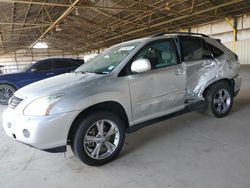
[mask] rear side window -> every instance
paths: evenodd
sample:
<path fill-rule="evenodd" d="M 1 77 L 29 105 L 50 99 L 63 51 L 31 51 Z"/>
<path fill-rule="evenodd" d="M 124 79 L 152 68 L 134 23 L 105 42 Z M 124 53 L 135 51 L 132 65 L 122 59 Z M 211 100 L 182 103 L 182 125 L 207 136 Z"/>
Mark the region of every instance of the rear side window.
<path fill-rule="evenodd" d="M 37 70 L 35 71 L 46 71 L 51 70 L 51 66 L 52 68 L 51 64 L 52 66 L 51 61 L 43 61 L 41 62 L 36 66 L 33 68 Z"/>
<path fill-rule="evenodd" d="M 63 60 L 59 60 L 61 61 L 54 61 L 54 68 L 56 69 L 67 68 L 71 68 L 72 67 L 71 62 Z"/>
<path fill-rule="evenodd" d="M 224 54 L 224 52 L 213 45 L 208 43 L 207 43 L 209 47 L 209 48 L 211 51 L 214 57 L 216 58 Z"/>
<path fill-rule="evenodd" d="M 182 52 L 183 60 L 186 61 L 190 61 L 199 60 L 212 57 L 211 53 L 206 43 L 202 38 L 196 37 L 183 36 L 181 37 L 180 38 L 180 43 Z"/>
<path fill-rule="evenodd" d="M 73 60 L 75 61 L 71 61 L 72 68 L 73 67 L 77 67 L 85 63 L 84 62 L 83 60 Z"/>

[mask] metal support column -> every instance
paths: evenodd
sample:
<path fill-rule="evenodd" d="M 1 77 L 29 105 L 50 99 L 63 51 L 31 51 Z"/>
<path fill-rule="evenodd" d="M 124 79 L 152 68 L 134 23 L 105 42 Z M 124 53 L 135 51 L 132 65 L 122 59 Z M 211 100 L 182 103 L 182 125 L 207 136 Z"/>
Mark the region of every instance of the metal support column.
<path fill-rule="evenodd" d="M 233 32 L 232 37 L 233 38 L 232 45 L 232 49 L 235 53 L 236 52 L 236 48 L 237 34 L 237 20 L 238 19 L 234 18 L 234 23 L 232 24 L 230 20 L 226 17 L 225 18 L 225 19 L 228 25 L 232 28 Z"/>

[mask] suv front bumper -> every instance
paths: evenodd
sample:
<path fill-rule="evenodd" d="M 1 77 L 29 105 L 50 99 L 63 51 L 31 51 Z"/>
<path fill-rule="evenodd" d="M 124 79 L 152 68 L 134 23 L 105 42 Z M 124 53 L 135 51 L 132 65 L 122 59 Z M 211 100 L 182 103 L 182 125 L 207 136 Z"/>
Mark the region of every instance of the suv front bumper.
<path fill-rule="evenodd" d="M 18 115 L 14 113 L 14 110 L 8 108 L 3 114 L 2 117 L 3 127 L 7 135 L 22 143 L 29 145 L 38 149 L 47 151 L 52 152 L 65 152 L 66 150 L 68 132 L 70 127 L 77 112 L 76 111 L 72 112 L 56 114 L 47 116 L 30 116 Z"/>

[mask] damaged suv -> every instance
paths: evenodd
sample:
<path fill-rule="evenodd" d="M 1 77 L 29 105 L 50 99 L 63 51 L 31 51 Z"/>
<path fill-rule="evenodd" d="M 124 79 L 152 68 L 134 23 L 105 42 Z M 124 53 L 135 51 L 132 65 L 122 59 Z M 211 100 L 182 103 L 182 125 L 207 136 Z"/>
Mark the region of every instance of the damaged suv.
<path fill-rule="evenodd" d="M 162 33 L 150 37 L 133 40 L 116 45 L 106 50 L 85 64 L 81 66 L 74 72 L 61 75 L 34 83 L 18 90 L 10 100 L 8 109 L 3 114 L 3 126 L 7 135 L 23 143 L 48 152 L 65 152 L 69 144 L 73 152 L 81 161 L 89 165 L 101 165 L 114 159 L 118 154 L 123 146 L 126 132 L 132 132 L 146 125 L 190 111 L 195 110 L 220 118 L 226 116 L 231 110 L 234 98 L 240 90 L 241 82 L 239 75 L 239 64 L 237 55 L 232 52 L 218 41 L 202 34 L 192 33 Z"/>

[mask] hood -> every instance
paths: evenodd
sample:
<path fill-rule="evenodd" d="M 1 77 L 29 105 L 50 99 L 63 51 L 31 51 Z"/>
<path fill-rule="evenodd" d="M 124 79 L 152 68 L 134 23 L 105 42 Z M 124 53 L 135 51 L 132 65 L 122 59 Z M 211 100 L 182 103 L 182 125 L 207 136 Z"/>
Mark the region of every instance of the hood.
<path fill-rule="evenodd" d="M 78 85 L 82 85 L 81 86 L 86 84 L 90 81 L 103 76 L 104 75 L 99 75 L 91 73 L 81 74 L 83 73 L 67 73 L 60 75 L 56 76 L 36 82 L 26 86 L 18 90 L 18 91 L 14 94 L 21 97 L 27 97 L 31 96 L 37 97 L 44 96 L 52 94 L 61 93 L 66 93 L 70 92 L 72 87 L 77 87 Z"/>

